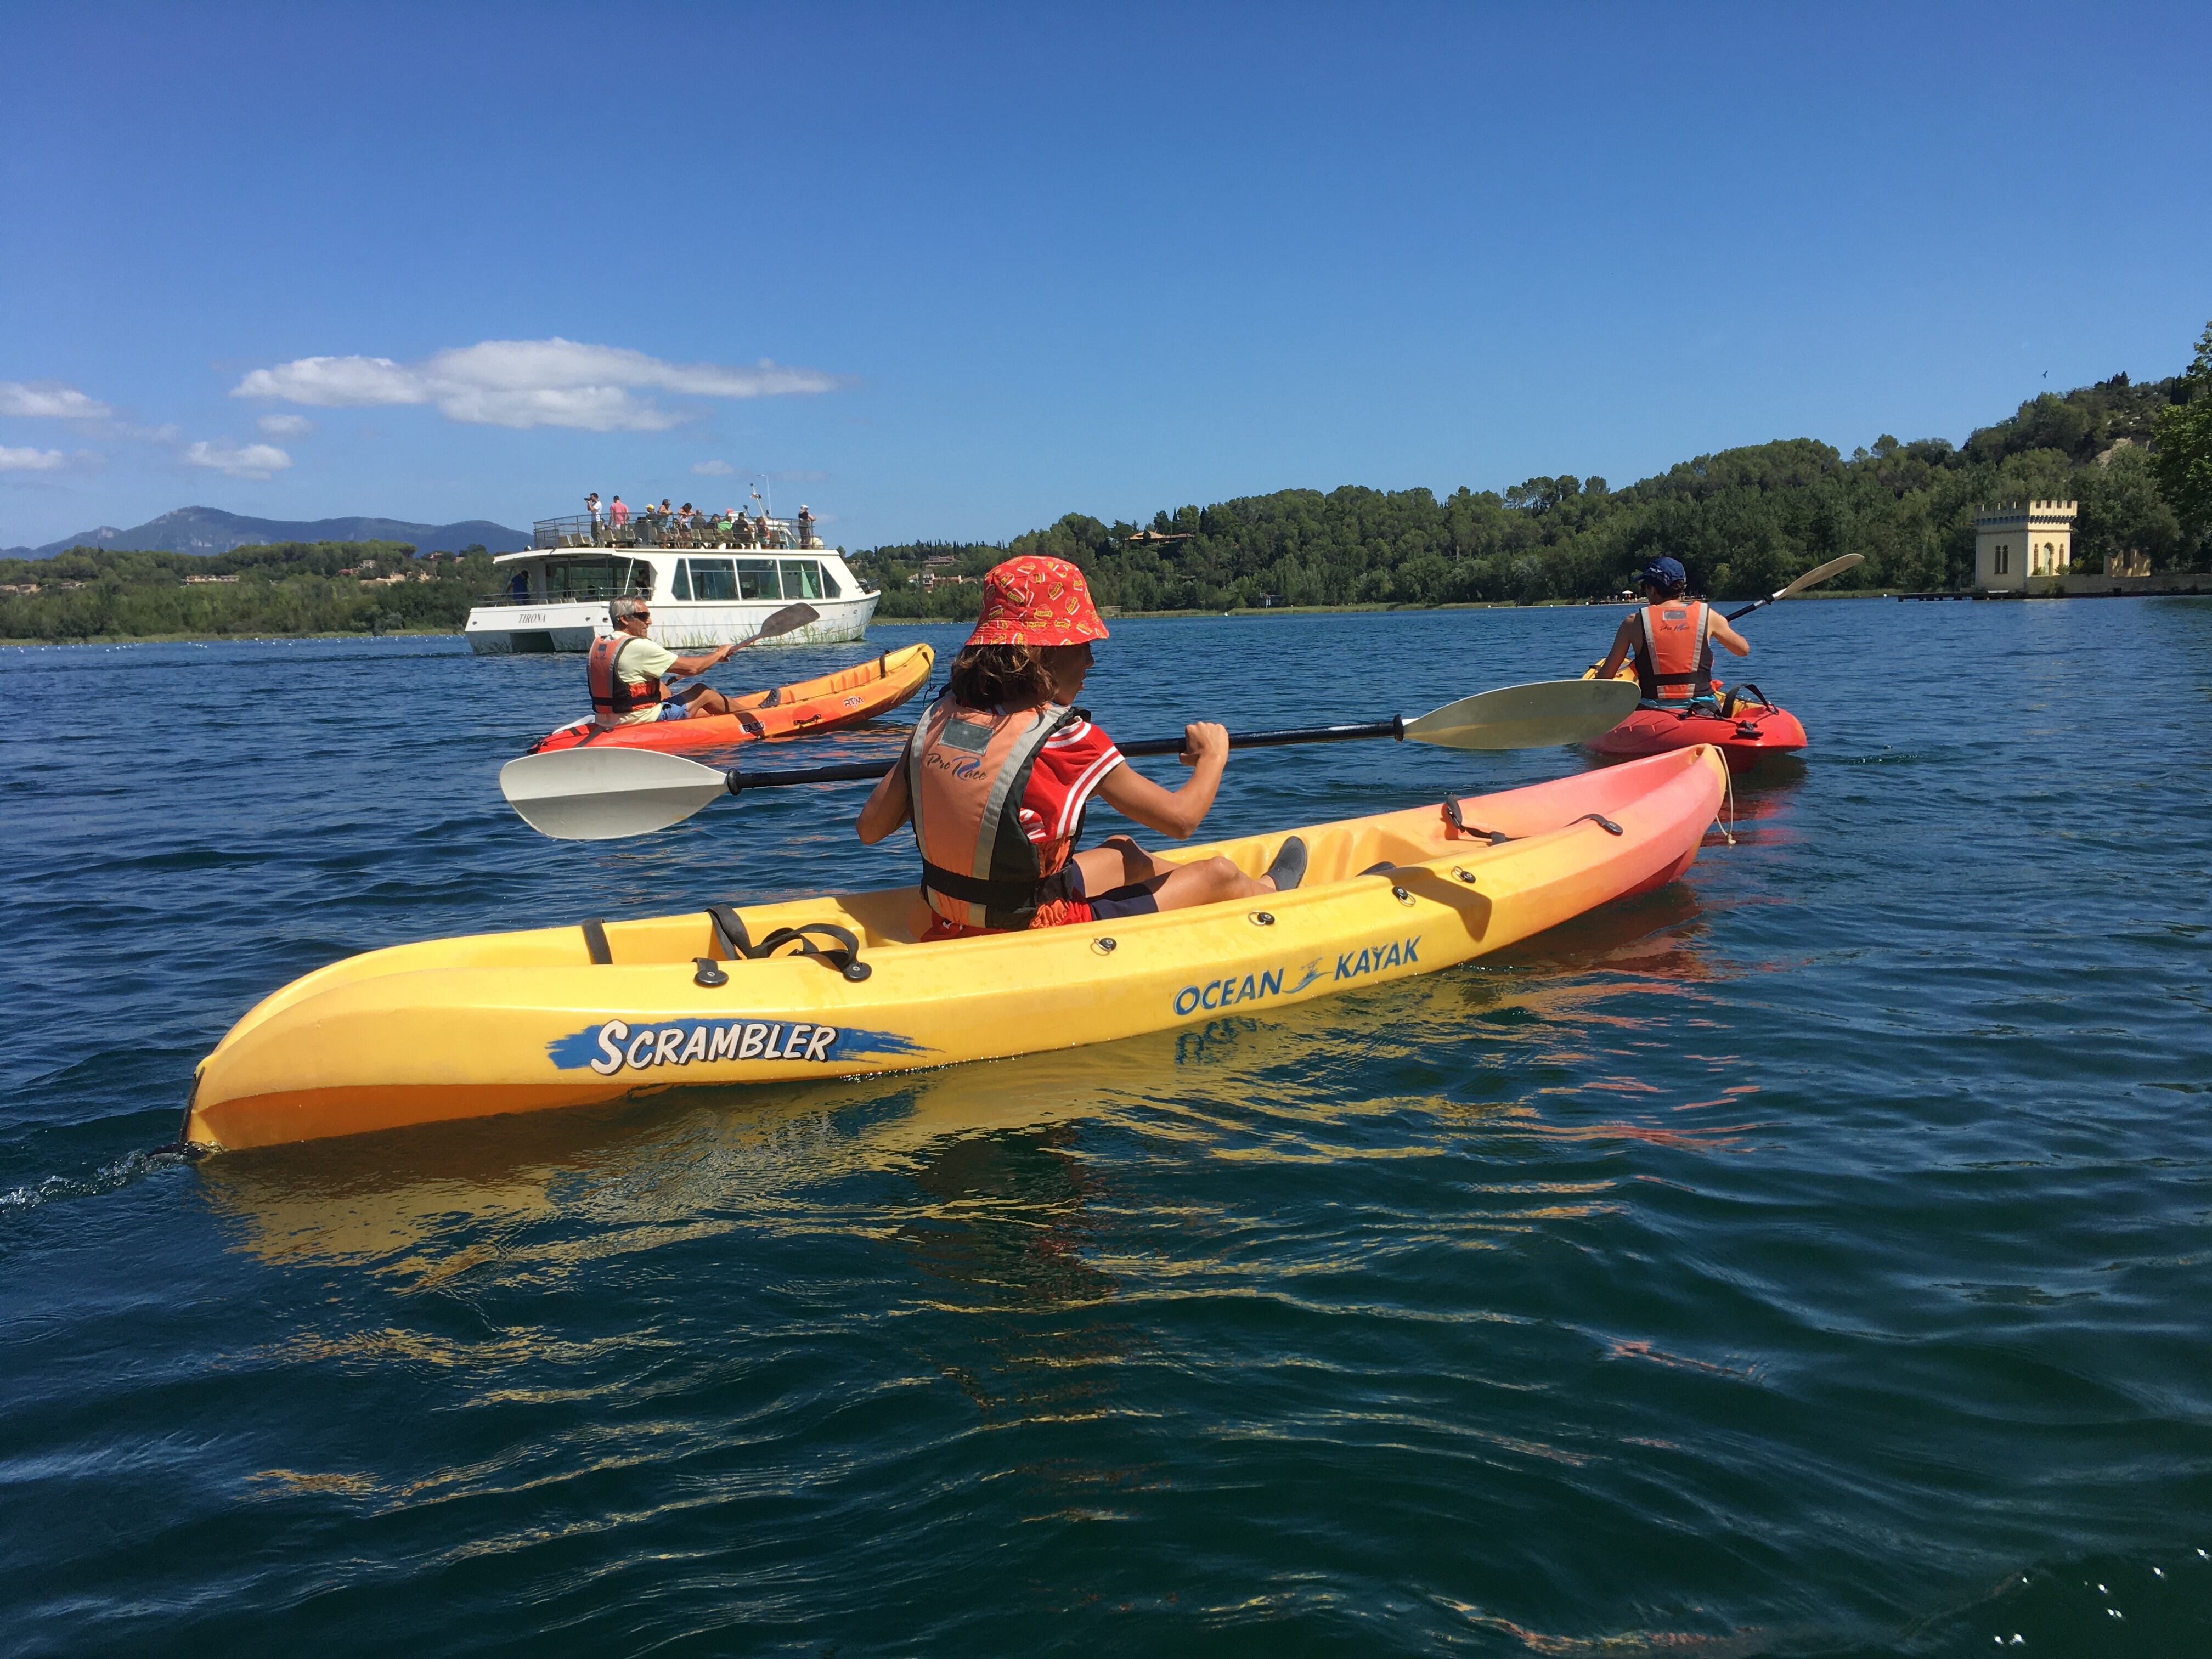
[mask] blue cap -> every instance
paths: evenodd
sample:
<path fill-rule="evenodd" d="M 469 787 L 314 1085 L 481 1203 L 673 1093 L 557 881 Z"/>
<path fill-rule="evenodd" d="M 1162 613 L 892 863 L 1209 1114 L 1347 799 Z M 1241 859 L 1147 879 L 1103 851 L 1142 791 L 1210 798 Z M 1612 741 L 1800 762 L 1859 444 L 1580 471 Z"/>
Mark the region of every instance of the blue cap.
<path fill-rule="evenodd" d="M 1646 563 L 1640 574 L 1641 583 L 1669 590 L 1686 585 L 1686 571 L 1680 562 L 1670 556 L 1662 556 Z"/>

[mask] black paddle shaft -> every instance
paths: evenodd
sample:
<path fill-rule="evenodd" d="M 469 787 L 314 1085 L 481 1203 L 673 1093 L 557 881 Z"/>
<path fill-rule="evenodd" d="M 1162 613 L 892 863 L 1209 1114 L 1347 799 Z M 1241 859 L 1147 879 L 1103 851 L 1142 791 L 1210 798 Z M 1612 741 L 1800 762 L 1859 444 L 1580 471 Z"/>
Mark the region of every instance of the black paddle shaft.
<path fill-rule="evenodd" d="M 896 760 L 882 760 L 789 770 L 749 773 L 733 768 L 726 774 L 726 786 L 732 794 L 755 788 L 866 781 L 883 778 L 900 763 Z M 1401 716 L 1388 721 L 1321 726 L 1244 734 L 1230 734 L 1231 749 L 1257 748 L 1384 738 L 1403 739 L 1406 723 Z M 1184 748 L 1183 738 L 1142 740 L 1118 746 L 1124 756 L 1142 757 L 1180 754 Z"/>

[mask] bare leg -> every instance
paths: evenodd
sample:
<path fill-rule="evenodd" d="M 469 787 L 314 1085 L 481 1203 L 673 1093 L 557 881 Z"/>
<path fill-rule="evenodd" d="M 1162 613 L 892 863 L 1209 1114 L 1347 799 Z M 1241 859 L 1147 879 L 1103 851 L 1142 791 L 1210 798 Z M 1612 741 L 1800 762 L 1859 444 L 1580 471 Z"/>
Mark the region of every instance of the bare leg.
<path fill-rule="evenodd" d="M 1127 836 L 1115 836 L 1101 847 L 1076 854 L 1088 892 L 1103 893 L 1121 886 L 1145 884 L 1161 911 L 1273 893 L 1276 885 L 1268 877 L 1248 877 L 1226 858 L 1216 857 L 1186 864 L 1173 864 L 1156 859 Z"/>
<path fill-rule="evenodd" d="M 709 687 L 696 685 L 682 694 L 680 700 L 687 703 L 691 716 L 724 714 L 731 712 L 731 702 L 722 693 Z"/>

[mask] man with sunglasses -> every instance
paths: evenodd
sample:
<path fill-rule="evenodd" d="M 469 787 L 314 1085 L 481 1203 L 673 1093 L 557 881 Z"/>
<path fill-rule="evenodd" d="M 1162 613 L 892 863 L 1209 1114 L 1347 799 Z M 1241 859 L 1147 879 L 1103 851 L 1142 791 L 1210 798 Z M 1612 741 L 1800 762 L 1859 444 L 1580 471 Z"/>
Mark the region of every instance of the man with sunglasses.
<path fill-rule="evenodd" d="M 727 659 L 737 647 L 731 642 L 708 653 L 681 656 L 648 637 L 652 601 L 625 596 L 610 603 L 615 633 L 593 641 L 586 662 L 595 723 L 605 727 L 730 712 L 729 701 L 720 693 L 702 684 L 671 696 L 664 686 L 664 678 L 699 676 Z"/>

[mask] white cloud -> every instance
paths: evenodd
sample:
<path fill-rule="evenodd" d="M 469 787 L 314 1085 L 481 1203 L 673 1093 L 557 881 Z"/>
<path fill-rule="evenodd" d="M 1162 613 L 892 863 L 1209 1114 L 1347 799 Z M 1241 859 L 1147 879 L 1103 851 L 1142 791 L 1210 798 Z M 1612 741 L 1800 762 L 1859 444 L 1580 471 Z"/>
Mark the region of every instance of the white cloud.
<path fill-rule="evenodd" d="M 713 459 L 693 465 L 690 470 L 695 475 L 718 477 L 732 476 L 736 470 L 729 464 L 720 459 Z"/>
<path fill-rule="evenodd" d="M 315 422 L 304 416 L 292 415 L 272 415 L 260 417 L 257 423 L 260 431 L 270 436 L 294 437 L 307 435 L 317 429 Z"/>
<path fill-rule="evenodd" d="M 92 398 L 78 390 L 56 380 L 29 383 L 0 380 L 0 415 L 40 418 L 86 419 L 106 418 L 113 413 L 109 405 Z"/>
<path fill-rule="evenodd" d="M 562 427 L 597 431 L 666 429 L 690 417 L 637 394 L 656 391 L 696 398 L 737 398 L 834 390 L 839 379 L 821 371 L 777 365 L 767 360 L 748 366 L 672 362 L 626 349 L 555 339 L 486 342 L 441 352 L 411 365 L 381 357 L 318 356 L 246 374 L 232 396 L 276 398 L 309 406 L 333 408 L 429 404 L 453 422 L 514 428 Z"/>
<path fill-rule="evenodd" d="M 291 459 L 282 448 L 259 443 L 240 446 L 220 440 L 195 441 L 185 449 L 182 458 L 187 465 L 215 470 L 232 477 L 263 479 L 293 465 Z"/>
<path fill-rule="evenodd" d="M 63 470 L 70 465 L 69 457 L 60 451 L 0 446 L 0 471 L 48 471 Z"/>

